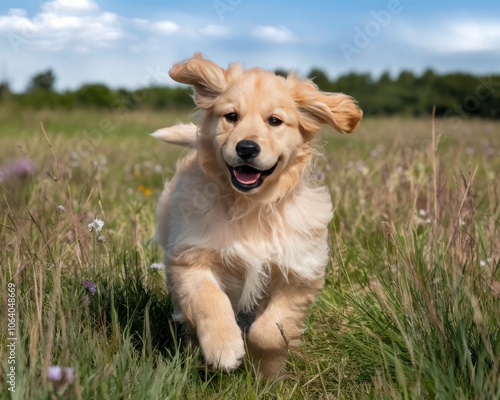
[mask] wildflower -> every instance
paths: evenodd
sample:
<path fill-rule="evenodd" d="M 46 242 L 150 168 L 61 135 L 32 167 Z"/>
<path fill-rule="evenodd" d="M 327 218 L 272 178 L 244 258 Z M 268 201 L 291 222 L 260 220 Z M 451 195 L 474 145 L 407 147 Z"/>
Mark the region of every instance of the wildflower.
<path fill-rule="evenodd" d="M 88 228 L 89 232 L 94 232 L 98 233 L 102 230 L 105 222 L 99 219 L 95 219 L 90 223 L 88 224 Z"/>
<path fill-rule="evenodd" d="M 91 280 L 84 279 L 82 282 L 82 286 L 84 286 L 91 294 L 95 294 L 97 289 L 96 284 L 90 281 Z"/>
<path fill-rule="evenodd" d="M 421 225 L 428 224 L 432 223 L 432 219 L 428 217 L 426 218 L 425 218 L 427 215 L 427 211 L 423 209 L 419 209 L 418 214 L 416 217 L 416 221 L 418 225 Z"/>
<path fill-rule="evenodd" d="M 30 159 L 26 158 L 22 158 L 14 161 L 10 163 L 4 165 L 0 170 L 0 182 L 5 181 L 24 181 L 31 177 L 36 171 L 36 166 L 34 162 Z"/>
<path fill-rule="evenodd" d="M 62 205 L 58 205 L 56 208 L 57 212 L 62 213 L 64 213 L 66 210 L 64 206 Z"/>
<path fill-rule="evenodd" d="M 152 192 L 152 190 L 151 189 L 146 187 L 146 186 L 141 184 L 138 188 L 140 192 L 143 192 L 146 196 L 150 196 Z"/>
<path fill-rule="evenodd" d="M 473 147 L 466 147 L 465 151 L 467 155 L 473 155 L 476 151 L 477 150 Z"/>
<path fill-rule="evenodd" d="M 74 372 L 73 368 L 67 367 L 54 366 L 50 366 L 47 370 L 47 378 L 53 385 L 55 391 L 61 394 L 65 391 L 69 384 L 73 383 L 74 379 Z"/>
<path fill-rule="evenodd" d="M 364 176 L 365 176 L 369 173 L 369 169 L 365 164 L 363 161 L 361 161 L 357 163 L 356 167 L 359 172 Z"/>
<path fill-rule="evenodd" d="M 64 383 L 68 384 L 74 382 L 74 372 L 73 368 L 67 367 L 54 366 L 50 366 L 47 370 L 47 377 L 49 381 L 55 384 L 60 384 Z"/>
<path fill-rule="evenodd" d="M 63 374 L 62 368 L 59 366 L 49 366 L 47 372 L 47 376 L 50 382 L 58 382 L 62 380 Z"/>
<path fill-rule="evenodd" d="M 65 367 L 64 370 L 64 375 L 66 380 L 70 383 L 72 383 L 74 380 L 74 372 L 73 368 L 67 367 Z"/>
<path fill-rule="evenodd" d="M 156 270 L 160 270 L 164 268 L 164 267 L 163 263 L 153 263 L 150 265 L 150 269 Z"/>
<path fill-rule="evenodd" d="M 384 147 L 380 145 L 377 146 L 377 147 L 370 152 L 371 157 L 375 158 L 379 156 L 384 151 Z"/>
<path fill-rule="evenodd" d="M 97 239 L 100 243 L 104 243 L 103 244 L 107 242 L 106 237 L 101 235 L 101 237 L 100 235 Z"/>

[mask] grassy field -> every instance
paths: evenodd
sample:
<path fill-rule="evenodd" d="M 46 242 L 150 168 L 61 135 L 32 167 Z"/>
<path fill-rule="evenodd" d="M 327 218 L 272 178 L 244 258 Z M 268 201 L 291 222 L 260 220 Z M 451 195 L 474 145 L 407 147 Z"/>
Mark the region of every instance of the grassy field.
<path fill-rule="evenodd" d="M 163 255 L 153 241 L 155 204 L 165 180 L 172 176 L 177 158 L 185 151 L 156 141 L 146 134 L 180 120 L 187 120 L 188 116 L 154 113 L 28 112 L 0 109 L 0 163 L 3 173 L 0 185 L 0 281 L 2 304 L 0 322 L 1 398 L 30 399 L 364 399 L 373 398 L 416 399 L 500 399 L 500 122 L 467 119 L 450 121 L 437 120 L 433 137 L 431 119 L 367 119 L 353 136 L 324 131 L 318 143 L 327 156 L 317 161 L 317 179 L 329 187 L 336 214 L 331 226 L 331 258 L 325 286 L 310 312 L 301 353 L 290 360 L 286 378 L 276 382 L 255 380 L 248 367 L 230 374 L 209 372 L 200 367 L 197 351 L 184 348 L 170 316 L 171 309 L 162 271 L 156 268 Z M 73 372 L 60 378 L 49 366 L 71 367 Z M 88 225 L 96 218 L 105 222 L 102 230 L 89 231 Z M 13 307 L 16 313 L 12 321 L 8 316 Z M 7 390 L 15 383 L 15 393 Z"/>

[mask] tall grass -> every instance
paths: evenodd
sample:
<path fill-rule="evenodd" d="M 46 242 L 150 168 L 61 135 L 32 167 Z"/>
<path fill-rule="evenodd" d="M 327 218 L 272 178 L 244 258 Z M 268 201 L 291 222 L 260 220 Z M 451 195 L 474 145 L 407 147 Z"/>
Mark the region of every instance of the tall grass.
<path fill-rule="evenodd" d="M 30 157 L 39 167 L 30 178 L 4 180 L 1 184 L 0 245 L 2 304 L 6 304 L 8 282 L 15 283 L 17 291 L 16 393 L 9 392 L 3 382 L 8 370 L 6 329 L 0 329 L 2 398 L 24 399 L 51 398 L 85 399 L 90 398 L 185 398 L 272 399 L 305 398 L 500 399 L 500 289 L 499 246 L 500 186 L 496 174 L 500 169 L 499 123 L 465 120 L 457 130 L 439 121 L 435 138 L 430 120 L 366 120 L 358 134 L 339 137 L 328 131 L 323 134 L 325 158 L 318 161 L 318 179 L 329 186 L 336 213 L 331 225 L 332 260 L 328 268 L 326 284 L 309 314 L 302 352 L 291 359 L 285 380 L 264 382 L 253 377 L 247 361 L 240 371 L 231 374 L 213 373 L 202 368 L 197 350 L 184 346 L 182 334 L 171 318 L 171 307 L 162 271 L 156 268 L 163 255 L 153 242 L 154 208 L 164 180 L 173 174 L 175 162 L 183 150 L 160 145 L 143 134 L 177 119 L 173 116 L 131 114 L 97 142 L 85 136 L 79 128 L 90 130 L 109 115 L 58 115 L 13 115 L 0 141 L 0 163 L 8 163 L 15 157 Z M 63 389 L 51 383 L 48 368 L 51 364 L 74 368 L 74 381 Z M 87 225 L 97 218 L 104 221 L 103 231 L 90 233 Z M 7 327 L 6 309 L 2 307 L 0 323 Z M 46 120 L 45 136 L 39 120 Z"/>

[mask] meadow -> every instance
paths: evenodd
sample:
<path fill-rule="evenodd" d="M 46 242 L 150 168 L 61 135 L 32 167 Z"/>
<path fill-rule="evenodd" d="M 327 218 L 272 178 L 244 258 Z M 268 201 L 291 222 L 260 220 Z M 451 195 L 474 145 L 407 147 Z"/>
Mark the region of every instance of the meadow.
<path fill-rule="evenodd" d="M 253 376 L 247 361 L 240 371 L 222 374 L 203 369 L 197 351 L 183 346 L 180 331 L 171 318 L 171 307 L 161 267 L 162 251 L 152 240 L 155 228 L 155 206 L 165 180 L 173 175 L 177 158 L 187 151 L 158 142 L 146 134 L 190 117 L 186 114 L 146 111 L 25 111 L 0 107 L 0 170 L 0 283 L 2 303 L 0 322 L 1 398 L 34 399 L 500 399 L 500 122 L 469 118 L 455 119 L 365 118 L 355 134 L 342 135 L 329 130 L 322 132 L 316 143 L 326 156 L 315 161 L 317 183 L 328 185 L 336 213 L 330 227 L 331 257 L 324 287 L 310 311 L 300 353 L 290 358 L 286 376 L 278 381 L 263 381 Z M 7 373 L 15 366 L 14 381 Z M 12 322 L 8 306 L 16 310 Z"/>

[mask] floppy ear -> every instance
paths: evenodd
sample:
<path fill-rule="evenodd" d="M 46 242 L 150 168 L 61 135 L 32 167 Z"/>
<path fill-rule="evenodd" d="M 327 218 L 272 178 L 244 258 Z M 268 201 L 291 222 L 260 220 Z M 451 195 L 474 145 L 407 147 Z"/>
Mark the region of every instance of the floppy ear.
<path fill-rule="evenodd" d="M 182 83 L 189 84 L 194 86 L 194 101 L 197 106 L 202 109 L 206 109 L 211 107 L 215 99 L 226 89 L 227 83 L 225 75 L 225 70 L 211 61 L 204 59 L 200 53 L 195 53 L 193 57 L 183 62 L 174 64 L 169 73 L 170 77 L 176 81 Z"/>
<path fill-rule="evenodd" d="M 309 133 L 315 133 L 320 129 L 322 124 L 328 124 L 341 133 L 350 133 L 355 129 L 362 117 L 363 113 L 355 100 L 351 97 L 342 93 L 333 93 L 321 92 L 315 84 L 311 81 L 299 80 L 295 77 L 291 77 L 292 81 L 295 80 L 294 98 L 298 108 L 301 113 L 300 122 L 305 131 Z"/>

